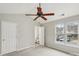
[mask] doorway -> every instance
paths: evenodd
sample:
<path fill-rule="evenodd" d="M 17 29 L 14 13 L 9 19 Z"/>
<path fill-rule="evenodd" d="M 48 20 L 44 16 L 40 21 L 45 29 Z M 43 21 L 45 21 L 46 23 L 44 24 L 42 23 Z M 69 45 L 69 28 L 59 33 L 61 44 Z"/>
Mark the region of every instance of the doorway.
<path fill-rule="evenodd" d="M 43 45 L 44 47 L 44 27 L 42 26 L 35 26 L 35 45 L 40 46 L 38 45 Z"/>

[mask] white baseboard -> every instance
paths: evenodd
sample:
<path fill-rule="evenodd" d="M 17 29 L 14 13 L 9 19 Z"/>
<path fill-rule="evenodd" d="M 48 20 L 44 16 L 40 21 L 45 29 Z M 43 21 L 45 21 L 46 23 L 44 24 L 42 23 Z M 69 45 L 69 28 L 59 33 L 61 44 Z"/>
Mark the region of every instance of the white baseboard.
<path fill-rule="evenodd" d="M 17 49 L 16 52 L 19 51 L 30 48 L 35 47 L 35 45 L 30 45 L 30 46 L 23 48 Z M 2 54 L 1 52 L 0 56 L 4 55 Z"/>
<path fill-rule="evenodd" d="M 30 48 L 35 47 L 35 45 L 30 45 L 30 46 L 18 49 L 15 51 L 19 51 Z"/>

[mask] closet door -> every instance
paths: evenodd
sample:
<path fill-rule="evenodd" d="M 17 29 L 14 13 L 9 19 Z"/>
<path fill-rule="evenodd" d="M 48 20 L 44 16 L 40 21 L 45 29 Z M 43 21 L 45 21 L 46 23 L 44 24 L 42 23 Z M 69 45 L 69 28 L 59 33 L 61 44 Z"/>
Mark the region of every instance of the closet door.
<path fill-rule="evenodd" d="M 2 31 L 1 29 L 2 35 L 2 50 L 1 48 L 2 52 L 1 50 L 2 54 L 3 54 L 11 52 L 16 51 L 16 24 L 12 22 L 8 22 L 4 21 L 6 22 L 2 22 L 1 27 Z"/>

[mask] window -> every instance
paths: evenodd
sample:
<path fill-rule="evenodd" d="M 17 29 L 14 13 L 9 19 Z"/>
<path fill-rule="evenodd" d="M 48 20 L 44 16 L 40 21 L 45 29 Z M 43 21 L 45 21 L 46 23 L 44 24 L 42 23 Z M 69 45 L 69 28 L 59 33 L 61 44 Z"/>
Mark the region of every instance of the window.
<path fill-rule="evenodd" d="M 66 27 L 66 32 L 67 40 L 66 41 L 70 43 L 76 43 L 74 44 L 78 43 L 75 41 L 78 41 L 78 23 L 68 23 Z"/>
<path fill-rule="evenodd" d="M 57 41 L 61 41 L 61 42 L 65 40 L 64 37 L 64 24 L 57 24 L 56 27 L 56 39 Z"/>
<path fill-rule="evenodd" d="M 77 22 L 70 22 L 72 23 L 67 23 L 63 24 L 59 23 L 61 24 L 56 24 L 56 42 L 64 43 L 77 44 L 79 45 L 79 38 L 78 40 L 79 35 L 78 31 L 79 25 Z"/>

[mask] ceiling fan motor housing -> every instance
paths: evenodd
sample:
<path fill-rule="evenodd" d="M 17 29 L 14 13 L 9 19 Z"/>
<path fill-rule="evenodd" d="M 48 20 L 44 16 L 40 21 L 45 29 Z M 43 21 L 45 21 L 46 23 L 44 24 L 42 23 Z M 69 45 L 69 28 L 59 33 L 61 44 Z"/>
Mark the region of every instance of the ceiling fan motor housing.
<path fill-rule="evenodd" d="M 42 16 L 43 15 L 42 8 L 38 7 L 37 8 L 37 12 L 38 10 L 37 14 L 38 16 Z"/>

